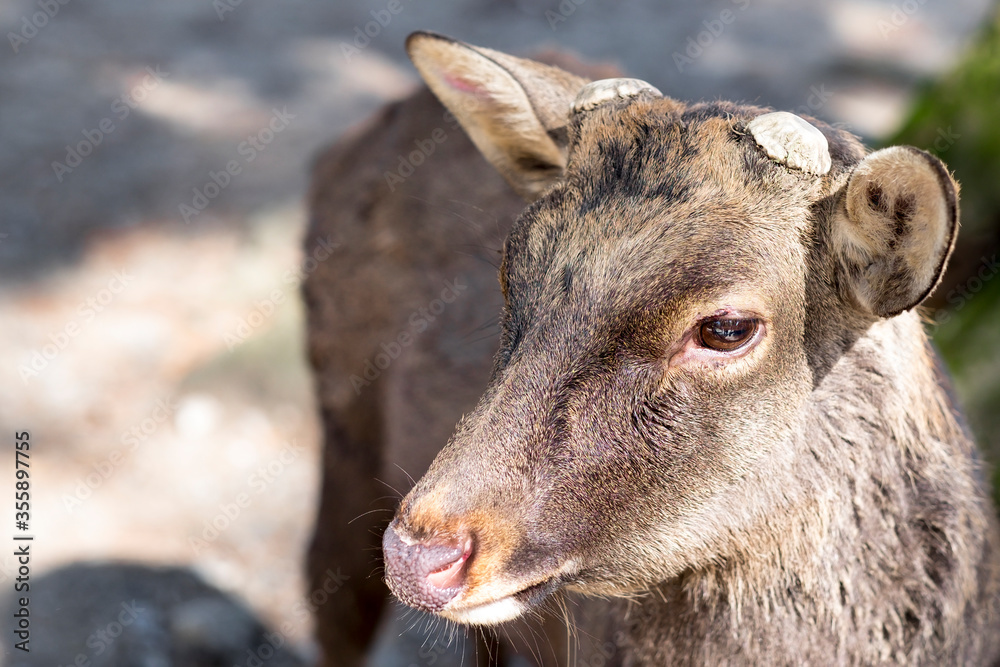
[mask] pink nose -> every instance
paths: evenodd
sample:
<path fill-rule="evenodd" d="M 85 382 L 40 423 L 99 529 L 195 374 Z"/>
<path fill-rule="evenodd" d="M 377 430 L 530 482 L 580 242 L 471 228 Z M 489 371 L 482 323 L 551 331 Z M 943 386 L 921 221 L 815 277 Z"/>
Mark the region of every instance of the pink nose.
<path fill-rule="evenodd" d="M 407 544 L 401 539 L 391 524 L 386 530 L 383 537 L 383 552 L 386 569 L 386 580 L 393 593 L 402 601 L 411 606 L 431 612 L 439 611 L 459 593 L 465 580 L 466 566 L 472 552 L 472 539 L 468 538 L 446 542 L 432 541 Z"/>

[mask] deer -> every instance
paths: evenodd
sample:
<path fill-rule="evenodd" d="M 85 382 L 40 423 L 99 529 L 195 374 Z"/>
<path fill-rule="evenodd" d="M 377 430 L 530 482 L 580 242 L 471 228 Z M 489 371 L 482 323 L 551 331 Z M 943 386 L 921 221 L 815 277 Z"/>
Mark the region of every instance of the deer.
<path fill-rule="evenodd" d="M 635 78 L 597 78 L 420 31 L 407 39 L 407 52 L 427 86 L 321 157 L 314 171 L 308 248 L 330 233 L 353 251 L 311 274 L 303 287 L 309 315 L 309 346 L 326 436 L 322 501 L 308 561 L 314 577 L 334 560 L 360 574 L 340 603 L 318 612 L 319 637 L 331 665 L 359 661 L 385 608 L 385 586 L 407 607 L 460 626 L 508 627 L 561 604 L 570 623 L 605 647 L 603 664 L 654 665 L 791 664 L 994 664 L 1000 661 L 1000 529 L 979 455 L 927 333 L 919 306 L 941 281 L 959 226 L 958 185 L 938 157 L 914 147 L 896 146 L 869 152 L 854 135 L 811 117 L 725 101 L 684 103 Z M 430 322 L 426 307 L 456 275 L 468 289 Z M 378 501 L 380 481 L 405 487 L 409 470 L 426 471 L 398 503 Z M 438 127 L 446 136 L 422 166 L 409 158 Z M 381 547 L 384 579 L 372 575 L 371 549 Z"/>

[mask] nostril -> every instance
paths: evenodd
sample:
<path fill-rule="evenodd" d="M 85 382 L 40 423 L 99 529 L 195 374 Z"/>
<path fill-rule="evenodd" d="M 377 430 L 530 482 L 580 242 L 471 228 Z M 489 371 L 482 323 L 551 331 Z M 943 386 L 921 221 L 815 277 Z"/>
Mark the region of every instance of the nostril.
<path fill-rule="evenodd" d="M 407 604 L 430 611 L 438 611 L 459 593 L 465 577 L 466 565 L 472 553 L 472 538 L 444 542 L 418 542 L 407 544 L 390 525 L 383 537 L 383 551 L 386 569 L 386 580 L 395 595 Z"/>
<path fill-rule="evenodd" d="M 435 587 L 443 589 L 453 588 L 461 584 L 464 578 L 465 565 L 471 555 L 472 547 L 471 539 L 467 539 L 465 543 L 462 547 L 461 555 L 450 563 L 443 565 L 439 568 L 430 572 L 427 576 L 428 582 Z"/>

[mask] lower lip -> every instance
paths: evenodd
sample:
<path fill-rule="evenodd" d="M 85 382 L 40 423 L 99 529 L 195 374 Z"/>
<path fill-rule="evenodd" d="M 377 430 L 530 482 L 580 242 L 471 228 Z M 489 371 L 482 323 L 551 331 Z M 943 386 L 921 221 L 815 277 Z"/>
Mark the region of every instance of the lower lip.
<path fill-rule="evenodd" d="M 466 609 L 454 610 L 443 609 L 439 614 L 451 620 L 462 624 L 475 625 L 495 625 L 512 620 L 522 615 L 527 608 L 524 604 L 515 599 L 515 596 L 508 596 L 498 600 Z"/>
<path fill-rule="evenodd" d="M 446 608 L 440 614 L 453 621 L 465 624 L 476 625 L 496 625 L 516 618 L 533 606 L 533 601 L 543 598 L 553 591 L 558 585 L 559 578 L 555 577 L 539 582 L 498 600 L 469 608 L 450 610 Z"/>

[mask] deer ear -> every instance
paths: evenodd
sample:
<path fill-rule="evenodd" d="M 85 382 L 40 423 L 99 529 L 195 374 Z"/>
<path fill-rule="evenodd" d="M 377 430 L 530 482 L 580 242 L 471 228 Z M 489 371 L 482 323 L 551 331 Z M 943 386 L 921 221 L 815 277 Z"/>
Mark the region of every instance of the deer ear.
<path fill-rule="evenodd" d="M 941 161 L 933 155 L 912 147 L 891 147 L 871 153 L 854 168 L 844 192 L 842 214 L 837 216 L 833 231 L 833 243 L 839 258 L 844 277 L 843 283 L 862 308 L 880 317 L 891 317 L 915 306 L 924 300 L 939 282 L 953 247 L 958 227 L 958 187 Z"/>
<path fill-rule="evenodd" d="M 406 46 L 410 57 L 426 83 L 443 104 L 453 113 L 477 147 L 508 181 L 520 195 L 531 201 L 561 177 L 566 163 L 566 127 L 575 96 L 588 81 L 557 68 L 462 43 L 433 33 L 419 32 L 410 35 Z"/>

